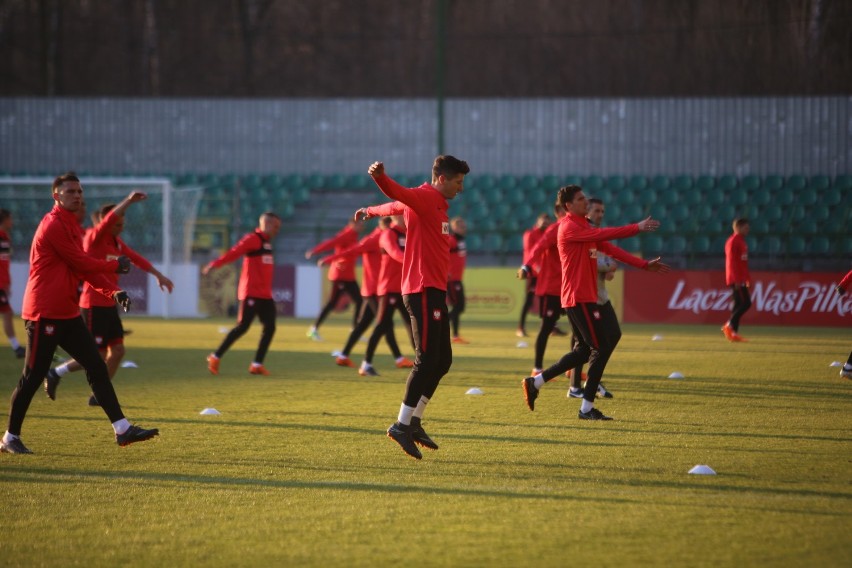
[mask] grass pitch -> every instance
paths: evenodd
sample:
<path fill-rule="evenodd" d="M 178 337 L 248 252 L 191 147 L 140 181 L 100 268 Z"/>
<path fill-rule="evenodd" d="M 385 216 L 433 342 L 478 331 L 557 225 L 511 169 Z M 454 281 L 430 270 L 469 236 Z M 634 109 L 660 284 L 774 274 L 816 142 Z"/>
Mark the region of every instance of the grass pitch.
<path fill-rule="evenodd" d="M 742 328 L 751 343 L 728 344 L 716 327 L 628 326 L 603 379 L 616 398 L 598 403 L 615 421 L 595 424 L 576 419 L 579 401 L 566 398 L 566 380 L 546 384 L 532 413 L 525 407 L 520 382 L 532 366 L 532 347 L 518 348 L 513 325 L 462 323 L 470 345 L 454 346 L 455 363 L 427 410 L 423 425 L 442 448 L 418 462 L 409 458 L 383 433 L 396 417 L 407 372 L 395 368 L 384 344 L 374 362 L 382 376 L 362 379 L 353 369 L 337 367 L 328 353 L 343 345 L 349 320 L 338 316 L 320 329 L 325 341 L 316 344 L 304 337 L 308 322 L 282 319 L 266 363 L 274 376 L 257 378 L 246 373 L 260 332 L 257 322 L 223 359 L 219 377 L 208 374 L 203 358 L 221 341 L 225 320 L 167 321 L 128 318 L 127 355 L 139 369 L 121 369 L 114 383 L 129 420 L 162 431 L 156 440 L 118 449 L 103 411 L 85 406 L 89 390 L 81 373 L 64 377 L 55 403 L 38 392 L 21 434 L 34 456 L 0 455 L 0 563 L 7 566 L 561 566 L 597 564 L 608 566 L 852 566 L 852 382 L 840 378 L 831 361 L 845 361 L 852 346 L 851 329 Z M 0 390 L 11 394 L 22 366 L 5 347 L 0 353 Z M 568 339 L 553 337 L 545 359 L 553 363 L 568 347 Z M 687 475 L 695 464 L 710 465 L 718 476 Z M 220 410 L 221 416 L 198 415 L 207 406 Z M 357 344 L 352 359 L 359 362 L 365 343 Z M 481 397 L 464 394 L 471 386 L 483 389 Z M 667 378 L 674 370 L 684 374 L 682 381 Z"/>

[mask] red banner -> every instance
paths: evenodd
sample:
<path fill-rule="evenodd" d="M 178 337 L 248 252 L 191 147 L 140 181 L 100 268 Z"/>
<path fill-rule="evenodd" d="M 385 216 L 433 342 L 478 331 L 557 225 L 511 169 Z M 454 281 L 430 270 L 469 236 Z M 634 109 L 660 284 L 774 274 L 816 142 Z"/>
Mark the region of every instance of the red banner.
<path fill-rule="evenodd" d="M 625 271 L 623 321 L 627 323 L 689 323 L 693 324 L 724 323 L 730 313 L 731 301 L 731 289 L 725 285 L 724 272 L 674 272 L 663 275 L 637 270 Z M 742 317 L 743 324 L 767 325 L 852 326 L 852 294 L 839 295 L 833 290 L 843 275 L 835 273 L 793 273 L 753 272 L 751 287 L 752 308 Z"/>

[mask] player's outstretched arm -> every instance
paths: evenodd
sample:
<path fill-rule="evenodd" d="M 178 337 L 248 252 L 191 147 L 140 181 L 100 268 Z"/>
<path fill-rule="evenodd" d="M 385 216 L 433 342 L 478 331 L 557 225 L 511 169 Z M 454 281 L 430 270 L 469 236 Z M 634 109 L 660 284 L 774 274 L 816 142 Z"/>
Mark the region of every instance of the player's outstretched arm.
<path fill-rule="evenodd" d="M 656 259 L 650 260 L 645 268 L 645 270 L 653 272 L 664 273 L 670 272 L 670 267 L 661 261 L 661 257 L 657 257 Z"/>
<path fill-rule="evenodd" d="M 149 273 L 153 275 L 157 279 L 160 289 L 172 293 L 174 285 L 172 281 L 156 269 L 152 267 Z"/>
<path fill-rule="evenodd" d="M 654 219 L 653 220 L 650 216 L 645 219 L 637 224 L 639 228 L 640 232 L 652 232 L 657 230 L 660 226 L 660 222 Z"/>

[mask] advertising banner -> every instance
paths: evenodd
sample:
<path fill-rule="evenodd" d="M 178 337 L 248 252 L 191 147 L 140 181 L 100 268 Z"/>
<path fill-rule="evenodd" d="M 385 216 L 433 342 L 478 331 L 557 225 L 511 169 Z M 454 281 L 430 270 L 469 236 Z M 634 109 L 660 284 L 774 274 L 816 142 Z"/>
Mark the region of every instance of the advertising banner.
<path fill-rule="evenodd" d="M 623 321 L 627 323 L 666 323 L 723 324 L 730 313 L 731 301 L 731 289 L 725 285 L 725 276 L 723 271 L 680 271 L 663 275 L 637 270 L 625 272 Z M 833 289 L 842 277 L 840 273 L 798 273 L 752 272 L 751 295 L 753 305 L 742 321 L 747 324 L 760 325 L 845 326 L 852 325 L 852 293 L 839 297 Z"/>

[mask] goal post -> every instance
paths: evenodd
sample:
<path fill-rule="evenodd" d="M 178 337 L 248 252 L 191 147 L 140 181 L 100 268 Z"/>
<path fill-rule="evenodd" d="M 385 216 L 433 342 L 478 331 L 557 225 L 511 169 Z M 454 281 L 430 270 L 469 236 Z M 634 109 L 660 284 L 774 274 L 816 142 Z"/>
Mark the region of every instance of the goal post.
<path fill-rule="evenodd" d="M 81 183 L 88 216 L 106 203 L 119 204 L 131 191 L 138 190 L 147 193 L 147 200 L 132 204 L 127 210 L 125 224 L 121 237 L 127 244 L 160 268 L 161 272 L 171 277 L 177 265 L 185 265 L 190 263 L 198 206 L 202 192 L 201 186 L 175 187 L 168 177 L 109 177 L 80 175 Z M 41 176 L 0 176 L 0 207 L 12 212 L 13 222 L 11 238 L 14 261 L 28 262 L 29 244 L 41 219 L 53 206 L 51 187 L 54 178 Z M 169 302 L 164 297 L 161 312 L 166 318 L 170 316 Z M 83 226 L 91 226 L 91 220 L 87 219 Z"/>

